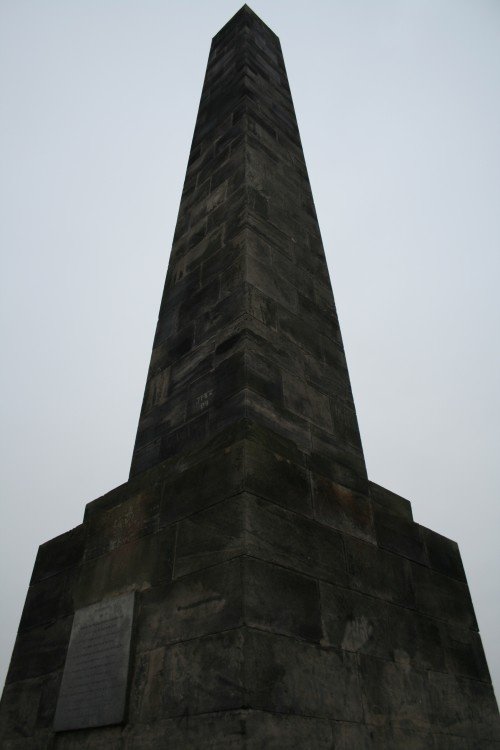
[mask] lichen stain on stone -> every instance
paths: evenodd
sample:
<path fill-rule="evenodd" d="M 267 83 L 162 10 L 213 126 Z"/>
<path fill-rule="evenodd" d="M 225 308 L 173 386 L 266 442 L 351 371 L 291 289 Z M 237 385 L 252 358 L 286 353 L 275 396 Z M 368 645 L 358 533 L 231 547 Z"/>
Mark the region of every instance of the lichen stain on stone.
<path fill-rule="evenodd" d="M 368 618 L 361 616 L 361 617 L 349 620 L 346 624 L 342 642 L 342 649 L 350 651 L 358 651 L 369 641 L 373 634 L 373 625 Z"/>

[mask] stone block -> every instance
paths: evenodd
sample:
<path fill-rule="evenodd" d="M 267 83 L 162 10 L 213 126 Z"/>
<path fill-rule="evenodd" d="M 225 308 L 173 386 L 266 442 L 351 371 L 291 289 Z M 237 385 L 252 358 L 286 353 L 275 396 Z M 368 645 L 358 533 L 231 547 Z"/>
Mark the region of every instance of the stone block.
<path fill-rule="evenodd" d="M 246 499 L 245 518 L 245 550 L 254 557 L 332 582 L 345 585 L 347 581 L 347 573 L 342 538 L 340 534 L 311 520 L 249 495 Z"/>
<path fill-rule="evenodd" d="M 387 659 L 391 658 L 391 634 L 388 628 L 388 605 L 384 602 L 341 587 L 320 582 L 321 607 L 324 635 L 324 642 L 328 645 L 347 651 L 369 654 Z"/>
<path fill-rule="evenodd" d="M 415 603 L 415 597 L 411 566 L 408 560 L 379 549 L 373 545 L 350 537 L 345 537 L 344 540 L 351 587 L 363 593 L 397 604 L 408 607 L 413 607 Z"/>
<path fill-rule="evenodd" d="M 153 724 L 147 724 L 139 725 L 124 733 L 124 750 L 157 750 L 162 747 L 166 750 L 245 750 L 247 740 L 246 711 L 230 711 L 194 716 L 188 714 L 174 718 L 158 721 Z"/>
<path fill-rule="evenodd" d="M 274 273 L 270 265 L 256 258 L 252 255 L 247 255 L 247 280 L 261 292 L 269 298 L 291 310 L 297 313 L 297 291 L 285 276 Z"/>
<path fill-rule="evenodd" d="M 52 741 L 51 733 L 47 732 L 41 732 L 34 736 L 28 738 L 16 739 L 7 739 L 3 741 L 2 750 L 46 750 Z"/>
<path fill-rule="evenodd" d="M 238 559 L 199 571 L 163 586 L 158 586 L 142 594 L 140 607 L 136 627 L 136 647 L 139 652 L 148 651 L 176 642 L 188 640 L 238 627 L 243 624 L 243 576 L 241 560 Z"/>
<path fill-rule="evenodd" d="M 432 736 L 433 747 L 437 750 L 472 750 L 473 745 L 467 738 L 458 736 L 440 734 L 436 734 Z M 481 745 L 481 750 L 485 750 L 485 746 Z"/>
<path fill-rule="evenodd" d="M 146 384 L 142 408 L 141 415 L 144 416 L 153 409 L 164 404 L 168 397 L 170 382 L 170 368 L 166 368 L 156 374 L 149 377 Z"/>
<path fill-rule="evenodd" d="M 250 390 L 245 390 L 244 397 L 245 416 L 252 421 L 259 423 L 268 430 L 273 430 L 288 440 L 295 442 L 299 450 L 303 452 L 309 452 L 311 445 L 310 430 L 309 423 L 289 410 L 281 408 L 261 395 Z"/>
<path fill-rule="evenodd" d="M 370 730 L 371 739 L 370 750 L 443 750 L 448 747 L 447 743 L 447 738 L 444 738 L 444 744 L 439 744 L 433 735 L 427 731 L 421 732 L 410 728 L 394 727 L 376 727 Z M 457 750 L 461 746 L 457 744 Z M 450 745 L 450 748 L 455 746 Z"/>
<path fill-rule="evenodd" d="M 346 584 L 347 580 L 343 543 L 340 534 L 311 520 L 246 493 L 212 507 L 183 521 L 179 526 L 175 567 L 175 576 L 178 577 L 240 555 L 247 554 L 256 558 L 337 583 Z"/>
<path fill-rule="evenodd" d="M 310 483 L 308 472 L 301 466 L 275 451 L 272 452 L 264 449 L 256 442 L 245 442 L 245 477 L 244 488 L 250 492 L 303 515 L 312 516 L 312 503 Z"/>
<path fill-rule="evenodd" d="M 332 427 L 329 402 L 328 397 L 304 381 L 284 371 L 283 376 L 283 385 L 284 403 L 285 407 L 302 418 L 312 422 L 326 430 L 331 431 Z"/>
<path fill-rule="evenodd" d="M 303 576 L 281 567 L 245 557 L 242 561 L 242 583 L 244 591 L 245 624 L 256 628 L 313 642 L 319 642 L 321 635 L 321 623 L 318 586 L 314 579 Z"/>
<path fill-rule="evenodd" d="M 323 717 L 338 720 L 361 721 L 363 716 L 355 656 L 344 652 L 298 641 L 282 636 L 249 630 L 245 642 L 245 670 L 249 705 L 253 708 L 272 711 L 281 714 L 290 714 Z"/>
<path fill-rule="evenodd" d="M 309 748 L 316 750 L 332 750 L 332 730 L 330 724 L 327 720 L 304 716 L 297 716 L 290 714 L 282 714 L 260 711 L 248 711 L 246 721 L 246 750 L 297 750 L 303 750 Z"/>
<path fill-rule="evenodd" d="M 304 361 L 305 376 L 308 382 L 319 390 L 331 397 L 339 399 L 346 402 L 350 402 L 352 398 L 347 369 L 341 362 L 335 363 L 326 363 L 321 359 L 317 359 L 314 355 L 307 354 Z"/>
<path fill-rule="evenodd" d="M 73 595 L 75 608 L 81 608 L 107 597 L 133 590 L 144 590 L 171 580 L 173 563 L 175 532 L 172 527 L 162 532 L 137 539 L 105 555 L 88 561 L 80 568 Z"/>
<path fill-rule="evenodd" d="M 340 342 L 340 330 L 333 300 L 328 304 L 322 300 L 319 304 L 315 299 L 311 299 L 299 293 L 298 298 L 298 312 L 301 317 L 309 322 L 312 329 L 317 331 L 336 342 Z"/>
<path fill-rule="evenodd" d="M 391 657 L 397 662 L 403 665 L 410 665 L 422 669 L 446 670 L 444 645 L 442 641 L 440 623 L 434 619 L 421 615 L 413 610 L 390 605 L 387 610 L 387 626 Z"/>
<path fill-rule="evenodd" d="M 338 722 L 336 721 L 331 724 L 332 728 L 333 742 L 332 748 L 336 750 L 373 750 L 374 746 L 373 741 L 373 733 L 369 727 L 360 724 L 356 724 L 345 722 Z"/>
<path fill-rule="evenodd" d="M 107 507 L 103 507 L 101 511 L 92 514 L 88 519 L 87 539 L 84 557 L 86 561 L 117 549 L 122 546 L 149 534 L 157 532 L 159 528 L 161 488 L 157 482 L 154 486 L 143 486 L 138 492 L 132 492 L 123 502 Z"/>
<path fill-rule="evenodd" d="M 25 680 L 21 682 L 14 682 L 6 685 L 0 705 L 0 738 L 1 746 L 5 748 L 6 741 L 32 737 L 35 731 L 41 692 L 42 680 Z"/>
<path fill-rule="evenodd" d="M 309 468 L 314 472 L 326 477 L 339 484 L 361 494 L 368 494 L 368 486 L 364 461 L 362 452 L 342 443 L 335 436 L 311 425 L 311 447 L 309 459 Z"/>
<path fill-rule="evenodd" d="M 196 448 L 209 437 L 208 431 L 209 425 L 208 414 L 202 414 L 201 416 L 190 420 L 177 429 L 169 430 L 162 434 L 160 441 L 159 452 L 158 458 L 160 461 L 177 455 L 182 451 L 189 451 Z M 158 463 L 157 459 L 154 463 Z"/>
<path fill-rule="evenodd" d="M 245 375 L 246 385 L 253 391 L 262 396 L 267 400 L 279 407 L 283 407 L 283 395 L 282 378 L 279 366 L 260 355 L 257 351 L 253 351 L 246 352 L 244 357 L 246 370 Z"/>
<path fill-rule="evenodd" d="M 429 720 L 435 732 L 450 735 L 488 738 L 488 726 L 484 727 L 484 718 L 489 725 L 492 716 L 488 716 L 491 712 L 494 700 L 491 690 L 482 683 L 464 680 L 450 675 L 437 672 L 428 672 Z M 475 692 L 480 705 L 473 706 L 473 696 Z"/>
<path fill-rule="evenodd" d="M 66 655 L 73 617 L 69 616 L 52 623 L 37 627 L 18 633 L 9 669 L 6 680 L 6 684 L 12 683 L 49 674 L 63 668 Z"/>
<path fill-rule="evenodd" d="M 39 547 L 31 579 L 32 584 L 36 582 L 49 577 L 74 566 L 79 563 L 83 554 L 85 539 L 85 529 L 83 524 L 80 525 L 69 531 L 43 544 Z"/>
<path fill-rule="evenodd" d="M 429 732 L 431 702 L 428 692 L 428 682 L 427 673 L 405 665 L 361 655 L 359 659 L 360 679 L 362 687 L 365 719 L 368 724 L 387 728 L 396 727 L 418 733 Z"/>
<path fill-rule="evenodd" d="M 422 527 L 422 533 L 430 565 L 437 572 L 449 576 L 458 580 L 465 581 L 466 579 L 459 550 L 457 543 L 433 531 Z"/>
<path fill-rule="evenodd" d="M 207 509 L 189 517 L 179 523 L 177 534 L 174 578 L 179 578 L 188 574 L 226 561 L 242 555 L 245 551 L 244 536 L 246 512 L 246 497 L 241 494 L 226 501 L 218 503 Z"/>
<path fill-rule="evenodd" d="M 119 725 L 114 727 L 103 727 L 99 728 L 97 736 L 95 729 L 64 732 L 57 735 L 55 747 L 59 750 L 124 750 L 124 744 L 122 734 L 122 729 Z"/>
<path fill-rule="evenodd" d="M 447 671 L 453 674 L 490 683 L 490 676 L 480 637 L 477 631 L 442 623 L 441 628 L 446 660 Z"/>
<path fill-rule="evenodd" d="M 374 514 L 377 539 L 380 547 L 424 565 L 428 564 L 426 552 L 422 538 L 420 526 L 412 521 L 408 521 L 391 513 L 380 510 L 375 502 L 375 512 Z"/>
<path fill-rule="evenodd" d="M 419 611 L 429 616 L 444 620 L 460 627 L 477 629 L 477 624 L 469 591 L 466 584 L 417 565 L 413 565 L 412 570 L 415 586 L 416 606 Z"/>
<path fill-rule="evenodd" d="M 21 631 L 60 619 L 73 613 L 72 588 L 74 583 L 76 567 L 69 570 L 40 581 L 29 587 L 19 627 Z"/>
<path fill-rule="evenodd" d="M 48 730 L 52 730 L 53 723 L 63 670 L 62 669 L 42 678 L 42 683 L 40 693 L 40 700 L 38 709 L 37 724 L 37 729 Z"/>
<path fill-rule="evenodd" d="M 163 717 L 194 715 L 242 708 L 245 702 L 243 659 L 243 648 L 244 638 L 241 629 L 179 643 L 142 654 L 137 663 L 133 680 L 129 719 L 130 723 L 152 723 Z"/>
<path fill-rule="evenodd" d="M 244 436 L 250 442 L 255 443 L 263 449 L 275 453 L 288 459 L 295 464 L 303 467 L 307 467 L 307 457 L 297 446 L 294 442 L 266 427 L 260 424 L 250 420 L 246 420 Z"/>
<path fill-rule="evenodd" d="M 187 385 L 202 376 L 208 373 L 213 367 L 213 342 L 208 342 L 195 347 L 183 357 L 174 363 L 169 369 L 170 373 L 169 384 L 169 394 L 178 391 L 184 391 Z"/>
<path fill-rule="evenodd" d="M 214 450 L 213 455 L 188 468 L 170 481 L 167 479 L 163 487 L 162 494 L 160 522 L 161 526 L 172 523 L 181 518 L 186 517 L 214 503 L 242 491 L 244 484 L 244 445 L 240 440 L 229 447 Z"/>
<path fill-rule="evenodd" d="M 387 512 L 409 521 L 413 520 L 411 505 L 409 501 L 371 481 L 370 480 L 369 485 L 371 498 L 383 511 Z"/>
<path fill-rule="evenodd" d="M 313 496 L 314 516 L 318 521 L 347 534 L 375 543 L 375 535 L 371 504 L 367 496 L 355 492 L 313 472 L 311 475 Z"/>

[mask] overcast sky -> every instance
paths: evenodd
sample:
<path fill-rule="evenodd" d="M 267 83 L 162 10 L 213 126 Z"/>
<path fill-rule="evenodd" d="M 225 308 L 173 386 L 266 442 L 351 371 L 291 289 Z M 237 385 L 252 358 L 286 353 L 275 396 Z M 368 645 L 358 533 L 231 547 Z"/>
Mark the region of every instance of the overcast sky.
<path fill-rule="evenodd" d="M 251 6 L 281 38 L 341 323 L 370 478 L 411 500 L 415 520 L 459 542 L 496 690 L 500 687 L 500 466 L 499 329 L 500 209 L 500 3 L 496 0 L 258 0 Z M 228 0 L 0 0 L 0 132 L 1 348 L 1 579 L 0 680 L 5 674 L 38 545 L 82 522 L 85 503 L 126 481 L 158 310 L 211 38 L 240 6 Z"/>

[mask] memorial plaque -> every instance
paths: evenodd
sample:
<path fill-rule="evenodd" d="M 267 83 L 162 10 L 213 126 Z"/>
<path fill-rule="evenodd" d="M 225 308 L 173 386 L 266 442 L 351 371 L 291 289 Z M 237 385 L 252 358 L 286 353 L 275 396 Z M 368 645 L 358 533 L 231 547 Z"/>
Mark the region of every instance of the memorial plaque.
<path fill-rule="evenodd" d="M 78 610 L 75 613 L 54 721 L 54 731 L 89 728 L 120 723 L 124 719 L 126 704 L 131 638 L 134 608 L 134 592 L 111 598 Z"/>

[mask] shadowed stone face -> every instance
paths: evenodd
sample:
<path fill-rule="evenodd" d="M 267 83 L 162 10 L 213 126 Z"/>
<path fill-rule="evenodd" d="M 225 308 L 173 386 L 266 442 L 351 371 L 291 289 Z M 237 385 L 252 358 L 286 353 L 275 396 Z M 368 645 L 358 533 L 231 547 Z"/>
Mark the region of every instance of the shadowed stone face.
<path fill-rule="evenodd" d="M 366 473 L 340 332 L 316 215 L 279 40 L 249 9 L 243 10 L 213 40 L 205 79 L 158 323 L 132 464 L 132 475 L 206 440 L 230 424 L 247 416 L 295 442 L 306 454 L 324 456 L 343 483 L 365 489 Z"/>
<path fill-rule="evenodd" d="M 129 481 L 87 505 L 83 525 L 40 546 L 0 707 L 0 743 L 9 750 L 55 747 L 59 750 L 306 750 L 490 750 L 500 747 L 498 712 L 458 549 L 455 543 L 413 522 L 410 502 L 368 481 L 336 312 L 279 40 L 245 5 L 213 39 L 193 141 L 142 407 Z M 71 668 L 70 638 L 84 610 L 94 626 L 103 605 L 135 597 L 129 680 L 114 725 L 53 733 L 57 700 L 64 701 L 63 671 Z"/>

